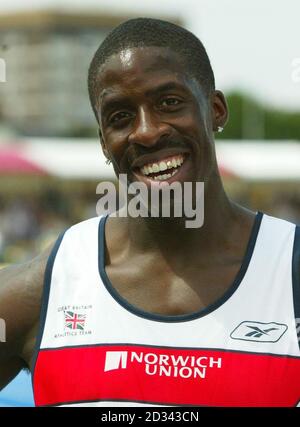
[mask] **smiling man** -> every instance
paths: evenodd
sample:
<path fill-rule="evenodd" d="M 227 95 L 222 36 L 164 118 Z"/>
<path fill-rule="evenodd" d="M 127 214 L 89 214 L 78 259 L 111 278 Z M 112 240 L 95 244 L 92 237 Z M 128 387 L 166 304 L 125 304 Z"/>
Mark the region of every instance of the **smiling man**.
<path fill-rule="evenodd" d="M 294 224 L 243 208 L 230 200 L 224 191 L 217 166 L 213 134 L 226 124 L 228 113 L 224 95 L 215 88 L 213 71 L 203 45 L 193 34 L 173 24 L 155 19 L 140 18 L 127 21 L 112 31 L 96 52 L 89 69 L 89 95 L 98 124 L 103 153 L 112 163 L 117 176 L 126 173 L 129 183 L 144 183 L 147 188 L 163 188 L 167 185 L 204 182 L 204 225 L 191 229 L 185 227 L 185 217 L 129 217 L 108 215 L 94 218 L 73 226 L 60 236 L 53 248 L 27 264 L 4 269 L 0 274 L 0 317 L 6 321 L 7 341 L 0 346 L 0 378 L 3 386 L 24 367 L 31 368 L 36 405 L 88 405 L 93 406 L 148 405 L 265 406 L 295 406 L 300 400 L 300 355 L 297 326 L 300 316 L 300 231 Z"/>

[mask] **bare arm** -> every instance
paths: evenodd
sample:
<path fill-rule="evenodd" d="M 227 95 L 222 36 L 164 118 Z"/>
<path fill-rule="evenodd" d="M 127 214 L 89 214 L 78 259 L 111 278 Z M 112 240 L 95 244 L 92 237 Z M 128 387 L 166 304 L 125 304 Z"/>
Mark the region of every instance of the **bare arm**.
<path fill-rule="evenodd" d="M 51 246 L 39 256 L 32 260 L 23 264 L 11 266 L 0 270 L 0 320 L 0 327 L 2 327 L 0 335 L 0 341 L 3 337 L 5 332 L 5 342 L 0 342 L 0 390 L 10 382 L 18 373 L 21 369 L 29 367 L 35 340 L 35 333 L 39 320 L 44 274 L 47 261 L 52 248 Z"/>

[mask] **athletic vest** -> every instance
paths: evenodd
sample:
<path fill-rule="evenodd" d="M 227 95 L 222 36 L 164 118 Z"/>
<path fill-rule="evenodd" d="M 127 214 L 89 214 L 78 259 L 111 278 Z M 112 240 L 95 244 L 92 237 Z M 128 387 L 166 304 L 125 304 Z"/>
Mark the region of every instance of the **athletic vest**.
<path fill-rule="evenodd" d="M 205 309 L 188 315 L 169 316 L 148 313 L 133 306 L 121 297 L 110 282 L 105 270 L 105 217 L 97 217 L 72 226 L 57 241 L 47 263 L 39 332 L 36 344 L 33 369 L 33 385 L 35 404 L 39 406 L 160 406 L 296 406 L 300 400 L 300 354 L 299 345 L 300 297 L 300 229 L 293 224 L 261 213 L 257 213 L 243 262 L 233 283 L 223 296 Z"/>

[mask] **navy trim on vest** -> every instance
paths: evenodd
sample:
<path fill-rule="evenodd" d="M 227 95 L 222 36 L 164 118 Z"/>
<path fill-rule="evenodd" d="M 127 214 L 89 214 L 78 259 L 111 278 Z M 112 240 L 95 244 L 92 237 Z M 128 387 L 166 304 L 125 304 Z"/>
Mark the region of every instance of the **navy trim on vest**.
<path fill-rule="evenodd" d="M 59 236 L 54 245 L 47 261 L 44 276 L 44 281 L 42 297 L 40 313 L 38 331 L 33 353 L 32 366 L 32 377 L 31 375 L 33 393 L 34 395 L 34 377 L 36 364 L 39 351 L 44 331 L 47 314 L 49 300 L 52 272 L 55 259 L 66 230 L 59 235 Z"/>
<path fill-rule="evenodd" d="M 300 349 L 300 226 L 296 226 L 293 250 L 292 267 L 292 274 L 293 292 L 294 314 L 295 318 L 299 349 Z"/>
<path fill-rule="evenodd" d="M 134 306 L 124 299 L 115 289 L 112 285 L 106 273 L 105 266 L 105 225 L 108 215 L 102 217 L 99 224 L 98 243 L 98 264 L 100 276 L 104 285 L 113 298 L 128 311 L 140 317 L 159 322 L 179 322 L 190 321 L 205 316 L 218 308 L 222 305 L 232 296 L 239 286 L 245 275 L 252 257 L 261 223 L 263 217 L 263 213 L 257 212 L 248 243 L 245 255 L 240 268 L 233 282 L 227 291 L 216 301 L 205 308 L 193 313 L 182 315 L 161 315 L 147 312 Z"/>

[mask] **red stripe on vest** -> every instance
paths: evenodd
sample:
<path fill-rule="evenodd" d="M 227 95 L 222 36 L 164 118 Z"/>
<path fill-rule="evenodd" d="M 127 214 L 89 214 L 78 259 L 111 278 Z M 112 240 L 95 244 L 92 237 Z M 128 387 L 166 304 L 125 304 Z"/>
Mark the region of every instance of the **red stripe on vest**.
<path fill-rule="evenodd" d="M 300 358 L 215 350 L 176 349 L 128 345 L 106 345 L 102 346 L 79 347 L 48 350 L 41 350 L 38 355 L 34 375 L 34 393 L 36 406 L 89 401 L 112 400 L 156 403 L 158 404 L 224 406 L 295 406 L 300 399 Z"/>

